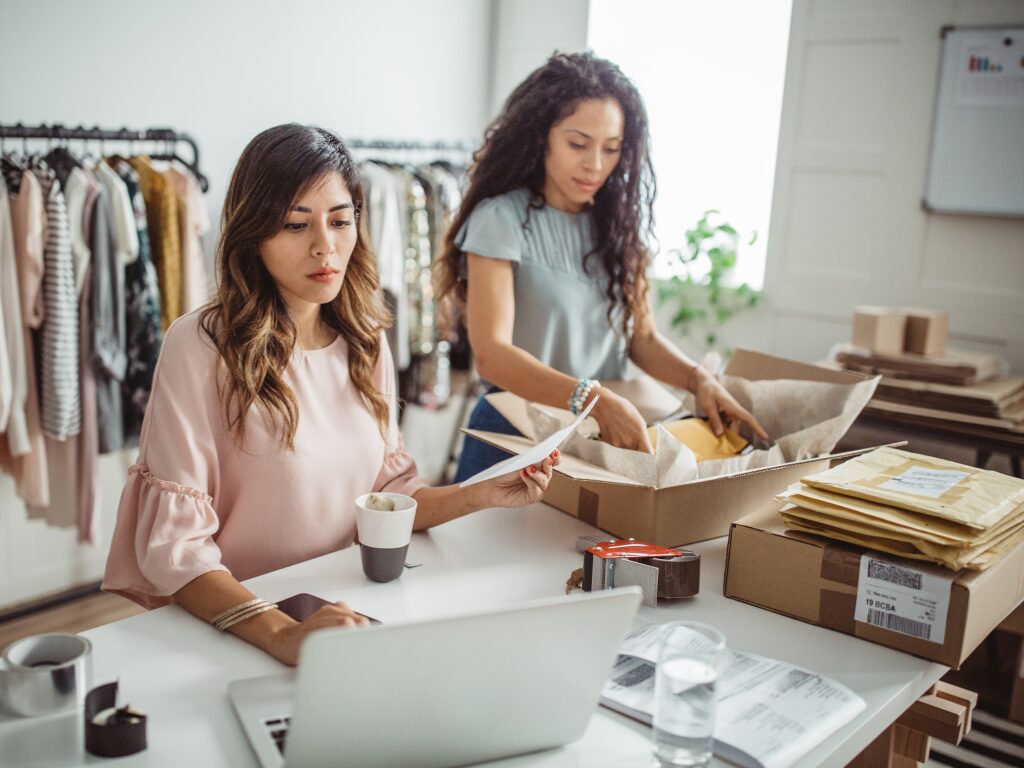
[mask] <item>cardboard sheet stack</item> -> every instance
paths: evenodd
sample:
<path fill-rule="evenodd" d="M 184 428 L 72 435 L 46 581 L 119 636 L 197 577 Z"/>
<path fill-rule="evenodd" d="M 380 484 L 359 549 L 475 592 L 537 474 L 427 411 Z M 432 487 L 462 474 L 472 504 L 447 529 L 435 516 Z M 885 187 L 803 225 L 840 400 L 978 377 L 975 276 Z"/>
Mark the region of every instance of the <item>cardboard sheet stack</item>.
<path fill-rule="evenodd" d="M 1024 481 L 1004 474 L 895 449 L 883 447 L 823 472 L 808 476 L 775 498 L 786 503 L 779 513 L 790 528 L 910 558 L 931 561 L 952 569 L 986 570 L 1024 542 Z"/>

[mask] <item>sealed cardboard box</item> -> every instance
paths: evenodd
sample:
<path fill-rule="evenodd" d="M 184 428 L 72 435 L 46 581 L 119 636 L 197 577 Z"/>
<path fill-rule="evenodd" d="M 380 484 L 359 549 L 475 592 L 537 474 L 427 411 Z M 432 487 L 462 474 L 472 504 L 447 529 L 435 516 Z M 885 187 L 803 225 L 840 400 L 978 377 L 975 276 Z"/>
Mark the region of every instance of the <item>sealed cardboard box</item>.
<path fill-rule="evenodd" d="M 940 357 L 945 354 L 949 328 L 949 317 L 947 312 L 917 309 L 907 309 L 904 351 L 925 356 Z"/>
<path fill-rule="evenodd" d="M 899 354 L 903 352 L 904 348 L 907 319 L 905 310 L 870 306 L 857 306 L 854 313 L 852 342 L 854 346 L 878 353 Z"/>
<path fill-rule="evenodd" d="M 962 571 L 955 573 L 938 566 L 879 553 L 805 533 L 788 530 L 777 513 L 781 505 L 775 504 L 734 522 L 730 531 L 724 590 L 726 596 L 956 668 L 1024 598 L 1024 546 L 1020 546 L 986 571 Z"/>
<path fill-rule="evenodd" d="M 822 455 L 664 487 L 639 481 L 564 452 L 544 499 L 546 503 L 619 537 L 632 537 L 663 546 L 680 545 L 726 535 L 731 522 L 760 507 L 768 499 L 805 475 L 827 469 L 832 459 L 849 457 L 864 451 Z M 865 377 L 851 372 L 831 370 L 746 350 L 737 350 L 725 372 L 727 376 L 739 377 L 749 381 L 792 380 L 843 385 L 852 389 L 865 382 Z M 467 434 L 515 454 L 523 453 L 535 443 L 529 438 L 466 429 Z M 526 434 L 523 410 L 518 414 L 506 407 L 510 402 L 522 409 L 525 402 L 512 396 L 507 401 L 490 400 L 508 420 Z M 859 408 L 845 414 L 854 419 Z"/>

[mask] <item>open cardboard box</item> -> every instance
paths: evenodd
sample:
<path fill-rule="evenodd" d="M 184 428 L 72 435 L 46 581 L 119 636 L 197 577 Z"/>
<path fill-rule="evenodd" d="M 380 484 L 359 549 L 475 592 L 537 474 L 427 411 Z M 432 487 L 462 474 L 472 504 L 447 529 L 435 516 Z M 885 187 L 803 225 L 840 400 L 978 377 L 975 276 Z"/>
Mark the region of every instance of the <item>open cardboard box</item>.
<path fill-rule="evenodd" d="M 952 580 L 942 643 L 900 631 L 855 620 L 861 557 L 871 551 L 858 546 L 788 529 L 777 512 L 782 505 L 775 502 L 734 523 L 731 527 L 723 591 L 725 596 L 957 668 L 1024 598 L 1024 546 L 1019 546 L 986 571 L 963 570 L 955 573 L 944 568 L 883 553 L 873 554 L 884 561 L 902 564 L 907 570 L 940 572 Z"/>
<path fill-rule="evenodd" d="M 544 502 L 618 537 L 630 537 L 665 546 L 681 545 L 726 535 L 732 522 L 761 507 L 776 494 L 806 475 L 826 470 L 834 460 L 848 458 L 872 449 L 866 448 L 688 482 L 675 486 L 660 488 L 644 485 L 575 457 L 563 454 L 544 498 Z M 868 377 L 853 372 L 832 370 L 751 351 L 739 349 L 734 354 L 724 373 L 752 380 L 791 379 L 853 385 Z M 468 429 L 466 434 L 514 454 L 528 450 L 534 444 L 529 438 Z M 528 433 L 525 400 L 511 396 L 503 400 L 490 402 L 517 428 Z"/>

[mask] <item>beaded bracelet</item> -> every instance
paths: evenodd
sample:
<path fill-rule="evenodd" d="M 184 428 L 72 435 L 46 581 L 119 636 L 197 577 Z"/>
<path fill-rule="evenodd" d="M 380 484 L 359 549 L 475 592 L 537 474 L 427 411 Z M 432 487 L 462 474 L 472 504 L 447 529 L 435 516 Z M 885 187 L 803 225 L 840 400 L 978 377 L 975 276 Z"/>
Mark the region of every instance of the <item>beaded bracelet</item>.
<path fill-rule="evenodd" d="M 578 381 L 568 402 L 570 412 L 574 415 L 578 415 L 585 405 L 590 394 L 601 385 L 597 379 L 583 378 Z"/>

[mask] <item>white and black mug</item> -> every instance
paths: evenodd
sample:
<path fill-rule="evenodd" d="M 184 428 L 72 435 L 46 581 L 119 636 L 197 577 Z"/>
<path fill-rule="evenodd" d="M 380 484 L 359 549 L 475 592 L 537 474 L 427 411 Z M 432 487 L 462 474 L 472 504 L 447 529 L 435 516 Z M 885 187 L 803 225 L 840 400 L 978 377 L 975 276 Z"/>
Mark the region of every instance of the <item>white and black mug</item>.
<path fill-rule="evenodd" d="M 11 643 L 6 649 L 0 662 L 0 708 L 12 714 L 23 716 L 37 716 L 74 709 L 82 705 L 91 685 L 91 644 L 86 638 L 74 634 L 50 633 L 26 637 Z"/>
<path fill-rule="evenodd" d="M 363 569 L 366 576 L 375 582 L 390 582 L 400 577 L 403 572 L 417 507 L 416 501 L 409 496 L 393 493 L 380 493 L 376 495 L 385 497 L 393 502 L 394 510 L 378 510 L 367 508 L 366 503 L 369 493 L 356 498 L 357 527 Z"/>

